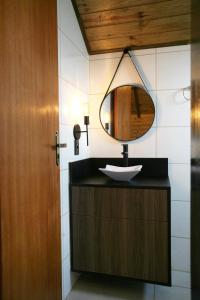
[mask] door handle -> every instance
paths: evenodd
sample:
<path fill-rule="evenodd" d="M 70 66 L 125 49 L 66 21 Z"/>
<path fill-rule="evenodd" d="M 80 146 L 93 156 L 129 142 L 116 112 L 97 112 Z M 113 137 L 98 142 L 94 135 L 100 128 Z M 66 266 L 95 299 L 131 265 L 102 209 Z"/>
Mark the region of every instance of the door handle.
<path fill-rule="evenodd" d="M 55 135 L 56 143 L 56 165 L 59 166 L 60 162 L 60 148 L 66 148 L 67 146 L 67 144 L 65 143 L 60 143 L 59 140 L 59 134 L 57 130 Z"/>

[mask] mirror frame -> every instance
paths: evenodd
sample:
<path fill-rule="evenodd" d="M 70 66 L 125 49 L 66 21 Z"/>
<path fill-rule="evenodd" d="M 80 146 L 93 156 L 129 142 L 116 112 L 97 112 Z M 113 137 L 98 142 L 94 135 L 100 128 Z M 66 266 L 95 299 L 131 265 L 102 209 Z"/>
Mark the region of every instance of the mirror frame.
<path fill-rule="evenodd" d="M 101 125 L 103 129 L 106 133 L 109 136 L 115 140 L 119 141 L 120 142 L 129 142 L 137 140 L 142 137 L 151 129 L 155 119 L 156 110 L 155 109 L 155 105 L 153 100 L 150 94 L 142 85 L 138 84 L 125 84 L 118 86 L 109 91 L 104 97 L 101 103 L 99 110 L 99 118 Z M 148 94 L 151 99 L 153 106 L 153 110 L 154 114 L 152 122 L 149 128 L 140 136 L 134 139 L 127 140 L 119 139 L 116 138 L 109 134 L 105 129 L 101 120 L 101 110 L 104 102 L 107 96 L 113 91 L 117 88 L 122 87 L 124 86 L 131 86 L 138 87 L 142 89 Z"/>

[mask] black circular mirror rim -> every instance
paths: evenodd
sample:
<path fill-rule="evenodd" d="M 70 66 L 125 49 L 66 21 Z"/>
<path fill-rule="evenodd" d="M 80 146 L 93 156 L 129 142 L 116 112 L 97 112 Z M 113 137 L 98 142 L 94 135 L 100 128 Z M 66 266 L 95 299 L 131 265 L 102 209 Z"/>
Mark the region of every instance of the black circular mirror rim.
<path fill-rule="evenodd" d="M 106 134 L 110 136 L 112 138 L 118 141 L 123 142 L 128 142 L 137 140 L 142 137 L 151 129 L 155 119 L 155 107 L 154 103 L 150 94 L 142 85 L 138 84 L 123 84 L 125 85 L 118 86 L 109 91 L 104 97 L 101 103 L 99 110 L 99 119 L 102 127 Z M 153 106 L 154 114 L 152 122 L 149 127 L 143 134 L 138 137 L 134 139 L 118 139 L 109 134 L 105 129 L 101 120 L 101 111 L 105 98 L 113 91 L 117 88 L 122 87 L 124 86 L 129 86 L 138 87 L 142 89 L 150 96 Z"/>

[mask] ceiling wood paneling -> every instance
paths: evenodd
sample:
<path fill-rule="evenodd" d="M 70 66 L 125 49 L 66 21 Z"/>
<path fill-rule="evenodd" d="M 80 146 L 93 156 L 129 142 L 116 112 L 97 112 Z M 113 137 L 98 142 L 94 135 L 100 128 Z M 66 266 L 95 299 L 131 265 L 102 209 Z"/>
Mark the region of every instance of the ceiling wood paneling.
<path fill-rule="evenodd" d="M 126 47 L 130 47 L 134 49 L 155 47 L 185 44 L 190 42 L 190 0 L 123 0 L 72 0 L 82 30 L 89 53 L 93 54 L 109 52 L 122 50 Z"/>

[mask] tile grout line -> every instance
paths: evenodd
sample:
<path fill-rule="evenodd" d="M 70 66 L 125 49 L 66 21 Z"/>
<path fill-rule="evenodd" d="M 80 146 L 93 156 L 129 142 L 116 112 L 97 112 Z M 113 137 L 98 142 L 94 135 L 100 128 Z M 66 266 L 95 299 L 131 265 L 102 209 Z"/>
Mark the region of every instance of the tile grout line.
<path fill-rule="evenodd" d="M 86 96 L 89 96 L 89 92 L 85 90 L 84 90 L 72 82 L 66 79 L 61 75 L 60 74 L 59 79 L 60 79 L 64 81 L 65 83 L 69 84 L 73 87 L 81 91 L 83 93 L 88 95 Z"/>
<path fill-rule="evenodd" d="M 184 87 L 177 87 L 175 88 L 170 88 L 172 89 L 167 88 L 163 89 L 148 89 L 149 92 L 161 92 L 174 91 L 178 91 Z M 100 92 L 93 93 L 91 92 L 88 94 L 92 96 L 93 95 L 102 95 L 100 94 L 104 95 L 104 94 L 102 91 Z"/>
<path fill-rule="evenodd" d="M 191 51 L 189 48 L 188 50 L 184 49 L 186 50 L 181 50 L 167 51 L 150 53 L 142 54 L 135 54 L 136 58 L 138 55 L 139 57 L 144 56 L 152 56 L 156 54 L 157 55 L 165 54 L 169 54 L 174 53 L 174 54 L 179 53 L 187 53 Z M 91 59 L 93 58 L 90 58 L 91 57 L 94 55 L 89 55 L 89 56 L 89 59 L 91 62 L 96 61 L 105 60 L 109 60 L 117 58 L 120 58 L 121 56 L 117 54 L 116 53 L 116 57 L 111 51 L 110 53 L 107 53 L 114 56 L 112 57 L 97 58 Z M 100 55 L 107 55 L 105 54 L 99 54 Z M 95 54 L 95 55 L 99 55 L 97 54 Z M 138 49 L 137 51 L 139 51 Z"/>
<path fill-rule="evenodd" d="M 68 39 L 78 51 L 88 62 L 90 61 L 89 58 L 89 54 L 87 57 L 83 52 L 76 44 L 63 30 L 59 25 L 58 28 L 60 31 L 64 36 L 64 37 Z"/>

